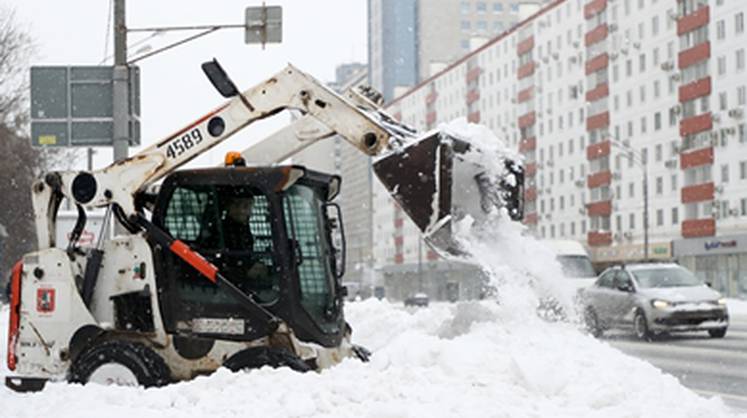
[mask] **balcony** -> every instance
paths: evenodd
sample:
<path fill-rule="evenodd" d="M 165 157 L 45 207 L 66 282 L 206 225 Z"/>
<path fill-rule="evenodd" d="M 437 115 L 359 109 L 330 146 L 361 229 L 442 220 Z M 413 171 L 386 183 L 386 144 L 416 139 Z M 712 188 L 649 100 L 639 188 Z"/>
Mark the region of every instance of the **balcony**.
<path fill-rule="evenodd" d="M 589 232 L 587 235 L 587 241 L 588 245 L 593 247 L 604 246 L 609 246 L 612 242 L 612 232 Z"/>
<path fill-rule="evenodd" d="M 681 233 L 684 238 L 692 238 L 714 236 L 716 231 L 716 224 L 715 219 L 709 218 L 704 219 L 692 219 L 683 221 L 681 225 Z"/>
<path fill-rule="evenodd" d="M 587 159 L 589 161 L 610 155 L 611 149 L 611 142 L 608 140 L 607 140 L 594 144 L 588 145 L 586 150 L 587 154 Z"/>
<path fill-rule="evenodd" d="M 607 111 L 587 118 L 587 131 L 591 131 L 597 129 L 608 127 L 610 123 L 610 115 L 608 111 Z"/>
<path fill-rule="evenodd" d="M 437 115 L 436 111 L 431 111 L 426 114 L 426 124 L 430 126 L 434 124 L 435 123 L 437 119 Z"/>
<path fill-rule="evenodd" d="M 536 138 L 532 137 L 533 138 L 529 138 L 521 140 L 519 144 L 519 152 L 524 152 L 531 151 L 536 149 Z"/>
<path fill-rule="evenodd" d="M 529 63 L 522 65 L 517 71 L 517 75 L 518 79 L 522 79 L 527 77 L 533 75 L 535 68 L 535 63 L 533 62 L 529 62 Z"/>
<path fill-rule="evenodd" d="M 529 202 L 534 201 L 536 200 L 537 196 L 537 191 L 536 187 L 530 187 L 525 190 L 524 197 L 525 201 Z"/>
<path fill-rule="evenodd" d="M 593 102 L 598 100 L 609 96 L 609 90 L 608 83 L 602 83 L 598 85 L 593 89 L 586 92 L 586 102 Z"/>
<path fill-rule="evenodd" d="M 536 114 L 533 110 L 532 112 L 526 114 L 519 117 L 518 121 L 518 125 L 520 129 L 524 128 L 528 126 L 534 125 L 536 120 Z"/>
<path fill-rule="evenodd" d="M 687 118 L 680 121 L 680 136 L 684 137 L 702 132 L 711 130 L 714 125 L 711 112 L 704 114 Z"/>
<path fill-rule="evenodd" d="M 586 70 L 586 76 L 600 70 L 608 67 L 609 63 L 609 55 L 605 52 L 598 55 L 590 60 L 586 62 L 585 66 Z"/>
<path fill-rule="evenodd" d="M 607 38 L 608 34 L 608 26 L 605 22 L 592 30 L 585 35 L 585 46 L 588 47 L 601 41 Z"/>
<path fill-rule="evenodd" d="M 682 17 L 677 21 L 677 32 L 678 36 L 682 36 L 682 35 L 697 29 L 708 24 L 710 20 L 710 10 L 708 6 L 705 6 L 690 14 Z"/>
<path fill-rule="evenodd" d="M 714 199 L 715 193 L 715 186 L 713 182 L 685 187 L 681 189 L 681 202 L 684 204 L 715 200 Z"/>
<path fill-rule="evenodd" d="M 527 225 L 536 225 L 538 222 L 538 214 L 536 213 L 529 213 L 524 215 L 523 223 Z"/>
<path fill-rule="evenodd" d="M 590 189 L 596 188 L 605 185 L 609 185 L 612 179 L 612 175 L 611 171 L 607 170 L 588 175 L 587 178 L 587 187 Z"/>
<path fill-rule="evenodd" d="M 394 263 L 397 264 L 403 264 L 404 260 L 404 255 L 400 253 L 396 253 L 394 257 Z"/>
<path fill-rule="evenodd" d="M 433 90 L 427 94 L 425 101 L 426 99 L 426 105 L 428 106 L 432 105 L 436 101 L 438 97 L 438 93 L 434 90 Z"/>
<path fill-rule="evenodd" d="M 606 9 L 607 5 L 607 0 L 595 0 L 588 3 L 584 6 L 584 15 L 587 20 L 598 14 Z"/>
<path fill-rule="evenodd" d="M 427 255 L 426 257 L 428 261 L 434 261 L 439 259 L 439 258 L 438 254 L 434 251 L 432 250 L 428 250 Z"/>
<path fill-rule="evenodd" d="M 606 201 L 603 201 L 586 204 L 587 214 L 590 216 L 607 216 L 611 215 L 612 209 L 612 204 L 610 200 Z"/>
<path fill-rule="evenodd" d="M 681 70 L 701 62 L 710 58 L 711 49 L 710 48 L 710 42 L 707 41 L 686 50 L 680 52 L 678 56 L 678 68 Z"/>
<path fill-rule="evenodd" d="M 534 38 L 535 37 L 531 36 L 530 37 L 520 42 L 517 47 L 517 55 L 522 55 L 530 51 L 534 48 L 535 43 L 534 42 Z"/>
<path fill-rule="evenodd" d="M 690 152 L 680 154 L 680 168 L 684 170 L 695 167 L 706 165 L 712 165 L 714 161 L 714 151 L 713 147 L 709 147 L 698 150 Z"/>
<path fill-rule="evenodd" d="M 712 90 L 711 76 L 707 77 L 685 85 L 679 87 L 679 102 L 683 103 L 702 97 L 710 95 Z"/>
<path fill-rule="evenodd" d="M 480 111 L 476 111 L 468 114 L 467 117 L 468 122 L 473 123 L 479 123 L 480 121 Z"/>
<path fill-rule="evenodd" d="M 537 164 L 535 163 L 529 163 L 525 165 L 525 173 L 524 173 L 526 177 L 532 177 L 536 174 L 537 170 Z"/>
<path fill-rule="evenodd" d="M 466 78 L 466 80 L 468 84 L 478 79 L 482 71 L 483 70 L 479 67 L 474 67 L 467 71 Z"/>
<path fill-rule="evenodd" d="M 467 93 L 466 97 L 466 101 L 467 105 L 469 105 L 479 100 L 480 98 L 480 94 L 479 90 L 469 90 Z"/>
<path fill-rule="evenodd" d="M 527 101 L 531 99 L 533 95 L 533 87 L 529 87 L 519 92 L 517 96 L 517 101 L 518 103 L 522 103 Z"/>

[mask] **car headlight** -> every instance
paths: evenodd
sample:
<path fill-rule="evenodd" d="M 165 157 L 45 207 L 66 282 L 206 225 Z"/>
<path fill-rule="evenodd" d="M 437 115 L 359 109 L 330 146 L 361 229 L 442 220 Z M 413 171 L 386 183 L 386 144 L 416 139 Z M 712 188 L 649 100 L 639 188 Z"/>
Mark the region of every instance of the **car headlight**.
<path fill-rule="evenodd" d="M 657 309 L 665 309 L 670 307 L 671 303 L 667 301 L 663 300 L 653 300 L 652 302 L 652 306 Z"/>
<path fill-rule="evenodd" d="M 720 298 L 719 298 L 717 302 L 718 302 L 719 305 L 724 306 L 727 304 L 726 298 L 722 298 L 724 297 Z"/>

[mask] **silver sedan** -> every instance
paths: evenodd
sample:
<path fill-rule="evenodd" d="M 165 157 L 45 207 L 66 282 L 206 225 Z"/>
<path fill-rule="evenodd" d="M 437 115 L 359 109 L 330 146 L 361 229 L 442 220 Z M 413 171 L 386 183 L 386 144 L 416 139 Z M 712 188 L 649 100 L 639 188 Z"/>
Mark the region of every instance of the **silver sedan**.
<path fill-rule="evenodd" d="M 654 334 L 666 332 L 691 331 L 707 331 L 711 337 L 718 338 L 724 337 L 727 331 L 729 318 L 725 299 L 717 292 L 707 286 L 685 268 L 673 263 L 641 263 L 608 268 L 602 273 L 593 286 L 580 291 L 580 298 L 587 328 L 595 336 L 600 336 L 604 330 L 614 328 L 632 329 L 639 339 L 650 339 Z"/>

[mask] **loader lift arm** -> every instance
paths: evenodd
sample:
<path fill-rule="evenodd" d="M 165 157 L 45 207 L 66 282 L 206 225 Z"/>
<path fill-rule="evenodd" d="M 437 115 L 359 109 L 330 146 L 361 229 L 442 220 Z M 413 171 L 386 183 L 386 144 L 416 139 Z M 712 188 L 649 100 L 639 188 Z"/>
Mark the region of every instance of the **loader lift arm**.
<path fill-rule="evenodd" d="M 290 65 L 265 81 L 240 93 L 216 61 L 204 63 L 202 68 L 218 91 L 230 100 L 180 130 L 133 156 L 91 172 L 52 172 L 34 184 L 33 191 L 39 249 L 54 247 L 55 214 L 63 196 L 78 205 L 89 207 L 114 207 L 122 220 L 130 220 L 134 226 L 138 214 L 135 199 L 138 193 L 188 162 L 212 148 L 255 121 L 267 118 L 287 109 L 299 110 L 304 116 L 295 124 L 305 129 L 305 134 L 312 142 L 338 134 L 368 156 L 382 156 L 375 164 L 377 174 L 390 192 L 440 253 L 458 255 L 460 250 L 451 239 L 449 226 L 453 218 L 468 215 L 479 218 L 478 212 L 486 212 L 486 184 L 500 190 L 496 195 L 504 199 L 495 205 L 507 207 L 513 219 L 520 218 L 523 189 L 522 167 L 513 162 L 505 165 L 516 180 L 508 182 L 498 179 L 485 180 L 485 168 L 463 161 L 458 157 L 476 149 L 462 140 L 432 134 L 423 142 L 415 137 L 415 131 L 395 121 L 362 95 L 340 96 L 312 77 Z M 306 146 L 295 143 L 275 143 L 266 140 L 249 150 L 258 157 L 249 156 L 249 161 L 279 162 Z M 414 183 L 408 183 L 402 176 L 418 178 Z M 470 184 L 454 184 L 453 179 L 463 182 Z"/>

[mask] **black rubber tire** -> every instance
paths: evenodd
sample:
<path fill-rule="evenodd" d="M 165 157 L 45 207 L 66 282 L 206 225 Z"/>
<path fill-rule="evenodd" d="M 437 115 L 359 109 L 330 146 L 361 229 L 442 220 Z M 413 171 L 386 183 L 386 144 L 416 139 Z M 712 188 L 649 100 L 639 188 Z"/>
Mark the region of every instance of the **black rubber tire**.
<path fill-rule="evenodd" d="M 724 338 L 727 332 L 727 327 L 723 327 L 723 328 L 707 330 L 711 338 Z"/>
<path fill-rule="evenodd" d="M 303 373 L 313 370 L 311 366 L 305 362 L 299 357 L 285 349 L 281 348 L 261 347 L 254 347 L 239 352 L 233 355 L 224 362 L 223 366 L 234 372 L 242 370 L 257 369 L 265 366 L 269 366 L 275 368 L 287 367 L 295 371 Z"/>
<path fill-rule="evenodd" d="M 171 382 L 170 370 L 163 359 L 151 349 L 140 343 L 127 341 L 118 341 L 114 340 L 96 344 L 82 352 L 73 362 L 70 368 L 68 382 L 87 384 L 91 375 L 101 366 L 111 363 L 117 363 L 129 369 L 136 377 L 139 385 L 146 387 L 154 387 L 163 386 Z"/>
<path fill-rule="evenodd" d="M 634 319 L 633 324 L 633 328 L 635 335 L 639 340 L 646 341 L 650 341 L 653 339 L 653 335 L 650 331 L 648 327 L 648 323 L 645 314 L 641 310 L 637 310 Z"/>
<path fill-rule="evenodd" d="M 588 307 L 584 312 L 584 323 L 587 331 L 595 338 L 599 338 L 602 336 L 604 331 L 600 323 L 597 315 L 592 308 Z"/>

